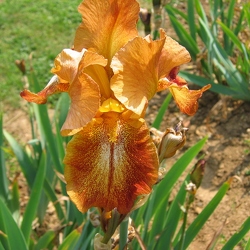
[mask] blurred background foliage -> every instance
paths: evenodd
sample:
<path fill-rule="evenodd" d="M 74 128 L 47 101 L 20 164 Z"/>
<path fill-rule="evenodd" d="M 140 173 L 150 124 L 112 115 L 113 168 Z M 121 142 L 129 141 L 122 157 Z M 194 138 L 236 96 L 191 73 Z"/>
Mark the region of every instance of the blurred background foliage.
<path fill-rule="evenodd" d="M 19 98 L 12 98 L 19 95 L 20 90 L 23 89 L 23 84 L 20 80 L 20 73 L 15 64 L 15 60 L 19 60 L 24 59 L 28 65 L 30 63 L 29 57 L 33 58 L 31 66 L 35 69 L 37 77 L 41 86 L 45 85 L 51 77 L 50 69 L 52 68 L 56 55 L 64 48 L 70 48 L 72 45 L 76 28 L 81 23 L 81 17 L 76 8 L 80 4 L 80 0 L 63 1 L 57 0 L 53 1 L 43 0 L 39 1 L 29 0 L 5 0 L 0 2 L 0 30 L 1 34 L 0 45 L 0 82 L 1 88 L 0 95 L 0 99 L 8 103 L 17 107 L 20 100 Z"/>

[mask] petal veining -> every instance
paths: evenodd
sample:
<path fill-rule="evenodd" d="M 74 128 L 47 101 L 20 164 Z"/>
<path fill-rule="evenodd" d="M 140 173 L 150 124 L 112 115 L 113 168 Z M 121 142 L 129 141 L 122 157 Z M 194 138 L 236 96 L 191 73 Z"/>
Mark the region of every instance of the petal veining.
<path fill-rule="evenodd" d="M 80 4 L 78 9 L 82 16 L 82 22 L 76 32 L 74 44 L 74 49 L 80 52 L 83 48 L 92 49 L 97 53 L 102 55 L 110 61 L 114 54 L 129 40 L 135 37 L 138 33 L 136 27 L 139 11 L 139 4 L 134 0 L 86 0 Z"/>
<path fill-rule="evenodd" d="M 125 214 L 129 212 L 132 207 L 137 196 L 143 194 L 148 194 L 158 178 L 158 158 L 155 147 L 149 135 L 149 132 L 144 122 L 139 128 L 134 128 L 124 121 L 118 113 L 112 112 L 103 114 L 103 120 L 97 122 L 95 119 L 74 136 L 67 146 L 67 153 L 64 161 L 65 165 L 65 177 L 67 184 L 67 192 L 80 211 L 84 212 L 91 207 L 100 207 L 108 211 L 116 207 L 120 213 Z"/>
<path fill-rule="evenodd" d="M 186 49 L 186 48 L 182 46 L 177 42 L 170 37 L 166 36 L 165 32 L 161 29 L 160 32 L 160 36 L 161 38 L 165 38 L 165 43 L 160 56 L 158 74 L 159 72 L 159 78 L 166 77 L 168 77 L 169 74 L 172 69 L 190 61 L 191 57 L 189 53 Z"/>
<path fill-rule="evenodd" d="M 198 108 L 198 99 L 201 98 L 202 94 L 211 87 L 211 85 L 207 85 L 202 88 L 198 90 L 189 90 L 187 86 L 186 85 L 180 86 L 179 86 L 175 83 L 174 83 L 168 87 L 175 100 L 181 111 L 189 115 L 194 115 L 196 112 Z"/>
<path fill-rule="evenodd" d="M 137 37 L 129 42 L 120 50 L 118 52 L 113 59 L 111 66 L 114 72 L 114 75 L 111 79 L 111 88 L 113 91 L 116 98 L 130 110 L 139 115 L 141 115 L 149 99 L 153 97 L 157 90 L 158 86 L 158 62 L 162 48 L 164 44 L 164 39 L 153 41 L 149 39 L 144 39 L 140 37 Z"/>
<path fill-rule="evenodd" d="M 56 67 L 52 68 L 51 72 L 55 74 L 59 77 L 60 80 L 70 83 L 72 83 L 77 74 L 78 70 L 79 63 L 83 55 L 86 51 L 84 48 L 81 52 L 80 52 L 69 49 L 64 49 L 56 58 L 54 63 Z"/>
<path fill-rule="evenodd" d="M 86 74 L 82 73 L 71 85 L 68 92 L 71 99 L 71 103 L 69 111 L 65 122 L 61 130 L 61 134 L 65 136 L 74 134 L 81 130 L 83 126 L 90 122 L 97 112 L 99 108 L 100 104 L 100 93 L 99 88 L 96 82 L 90 77 Z"/>

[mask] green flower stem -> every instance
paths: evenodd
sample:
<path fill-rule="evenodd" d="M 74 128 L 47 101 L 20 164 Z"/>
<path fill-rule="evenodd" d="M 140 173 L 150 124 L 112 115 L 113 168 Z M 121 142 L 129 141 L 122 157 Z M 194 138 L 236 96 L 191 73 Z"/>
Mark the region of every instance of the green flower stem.
<path fill-rule="evenodd" d="M 128 230 L 128 224 L 129 220 L 127 219 L 123 221 L 120 226 L 120 232 L 119 245 L 119 249 L 122 249 L 120 250 L 124 249 L 125 246 L 127 242 Z"/>
<path fill-rule="evenodd" d="M 105 234 L 103 238 L 102 243 L 107 244 L 109 240 L 110 240 L 119 224 L 121 221 L 120 215 L 116 209 L 114 209 L 113 208 L 112 213 L 110 220 L 108 222 L 107 232 Z"/>
<path fill-rule="evenodd" d="M 191 204 L 194 200 L 194 196 L 193 194 L 189 194 L 188 197 L 187 203 L 185 209 L 183 221 L 182 230 L 180 242 L 180 246 L 179 250 L 183 250 L 184 241 L 185 241 L 186 232 L 185 232 L 187 221 L 188 212 Z"/>

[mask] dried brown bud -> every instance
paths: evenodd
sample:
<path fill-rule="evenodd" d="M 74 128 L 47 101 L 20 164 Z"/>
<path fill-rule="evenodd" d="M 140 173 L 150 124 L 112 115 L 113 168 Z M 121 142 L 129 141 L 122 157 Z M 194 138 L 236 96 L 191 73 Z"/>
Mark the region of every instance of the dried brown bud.
<path fill-rule="evenodd" d="M 23 59 L 21 60 L 16 60 L 15 63 L 16 65 L 23 74 L 24 76 L 26 73 L 25 61 Z"/>

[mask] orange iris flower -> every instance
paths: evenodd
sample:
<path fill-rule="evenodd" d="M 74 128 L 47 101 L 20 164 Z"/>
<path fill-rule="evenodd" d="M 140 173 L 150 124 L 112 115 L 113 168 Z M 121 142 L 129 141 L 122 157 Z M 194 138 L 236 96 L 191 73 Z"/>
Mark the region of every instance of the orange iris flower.
<path fill-rule="evenodd" d="M 73 135 L 72 140 L 68 143 L 64 163 L 68 194 L 81 212 L 85 212 L 91 207 L 99 207 L 107 211 L 116 208 L 122 214 L 128 213 L 133 206 L 138 196 L 150 193 L 153 185 L 157 182 L 159 162 L 156 148 L 150 137 L 148 128 L 145 122 L 144 117 L 148 102 L 157 92 L 168 88 L 181 110 L 192 116 L 197 110 L 197 100 L 209 86 L 204 87 L 199 90 L 189 90 L 185 81 L 177 76 L 179 66 L 190 61 L 190 56 L 185 48 L 166 35 L 164 31 L 160 29 L 160 39 L 152 40 L 150 36 L 143 38 L 138 36 L 136 25 L 139 14 L 139 4 L 134 0 L 86 0 L 79 5 L 79 11 L 82 15 L 82 22 L 76 32 L 74 43 L 74 49 L 65 49 L 55 58 L 55 65 L 52 71 L 55 75 L 44 89 L 36 94 L 27 90 L 21 91 L 21 96 L 28 101 L 40 104 L 46 103 L 48 96 L 60 92 L 68 92 L 71 99 L 71 105 L 65 122 L 61 131 L 64 136 Z"/>

